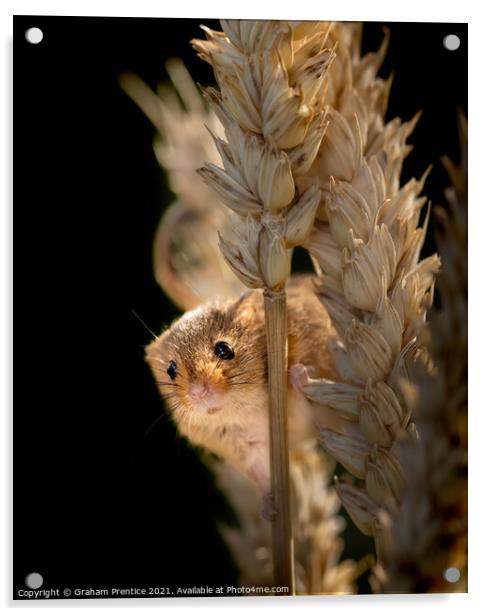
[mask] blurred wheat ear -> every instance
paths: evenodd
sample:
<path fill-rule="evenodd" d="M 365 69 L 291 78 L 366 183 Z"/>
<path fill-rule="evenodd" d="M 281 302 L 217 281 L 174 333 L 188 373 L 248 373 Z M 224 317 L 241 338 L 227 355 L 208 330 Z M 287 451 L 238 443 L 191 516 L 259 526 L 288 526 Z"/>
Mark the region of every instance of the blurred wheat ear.
<path fill-rule="evenodd" d="M 344 519 L 338 515 L 340 501 L 330 486 L 334 463 L 324 452 L 317 451 L 316 443 L 311 441 L 293 450 L 290 463 L 294 549 L 295 594 L 350 594 L 355 592 L 355 580 L 359 572 L 357 564 L 351 560 L 340 561 L 344 541 L 339 536 L 345 526 Z M 249 586 L 271 586 L 273 579 L 270 526 L 261 516 L 262 507 L 259 495 L 250 483 L 226 464 L 213 460 L 208 462 L 216 476 L 218 485 L 228 497 L 239 518 L 239 528 L 221 524 L 221 531 L 239 568 L 241 584 Z"/>
<path fill-rule="evenodd" d="M 245 289 L 244 285 L 235 277 L 222 256 L 218 246 L 218 232 L 226 223 L 226 211 L 222 204 L 196 173 L 196 169 L 207 160 L 218 163 L 219 155 L 210 132 L 223 136 L 223 128 L 214 113 L 209 110 L 196 86 L 180 60 L 172 59 L 165 64 L 172 83 L 164 83 L 154 92 L 136 75 L 124 74 L 119 77 L 120 86 L 142 110 L 158 131 L 153 147 L 158 161 L 167 174 L 170 188 L 176 194 L 176 199 L 163 213 L 155 235 L 153 250 L 153 259 L 155 278 L 165 293 L 182 309 L 190 310 L 202 303 L 240 295 Z"/>

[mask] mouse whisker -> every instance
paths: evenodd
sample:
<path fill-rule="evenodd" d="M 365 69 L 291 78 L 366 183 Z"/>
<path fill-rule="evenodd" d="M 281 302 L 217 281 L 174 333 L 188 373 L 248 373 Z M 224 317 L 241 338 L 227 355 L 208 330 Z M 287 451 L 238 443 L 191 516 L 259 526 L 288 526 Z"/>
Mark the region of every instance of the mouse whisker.
<path fill-rule="evenodd" d="M 183 408 L 183 412 L 181 418 L 181 422 L 186 422 L 188 425 L 188 429 L 191 429 L 192 423 L 193 417 L 194 419 L 194 414 L 190 412 L 191 411 L 187 408 Z"/>
<path fill-rule="evenodd" d="M 150 433 L 167 413 L 163 412 L 154 420 L 146 430 L 144 433 L 143 439 L 146 439 L 149 435 Z"/>
<path fill-rule="evenodd" d="M 249 371 L 244 371 L 246 372 L 240 372 L 232 375 L 228 377 L 228 381 L 232 382 L 240 379 L 249 381 L 250 380 L 250 376 Z"/>
<path fill-rule="evenodd" d="M 137 314 L 135 310 L 132 309 L 131 312 L 149 333 L 153 336 L 154 340 L 156 340 L 158 336 L 151 330 L 141 317 Z"/>
<path fill-rule="evenodd" d="M 183 387 L 179 384 L 175 383 L 164 382 L 156 381 L 155 382 L 157 385 L 171 387 L 179 388 Z"/>
<path fill-rule="evenodd" d="M 169 393 L 165 393 L 165 399 L 178 399 L 179 396 L 178 396 L 176 392 L 167 392 Z"/>

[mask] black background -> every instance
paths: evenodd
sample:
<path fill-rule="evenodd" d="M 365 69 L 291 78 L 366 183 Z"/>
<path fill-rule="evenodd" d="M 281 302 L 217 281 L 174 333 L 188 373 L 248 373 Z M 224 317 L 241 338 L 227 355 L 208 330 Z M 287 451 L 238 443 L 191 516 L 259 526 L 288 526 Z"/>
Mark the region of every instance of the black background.
<path fill-rule="evenodd" d="M 212 20 L 36 17 L 14 17 L 15 356 L 14 469 L 14 589 L 25 588 L 24 577 L 33 570 L 43 574 L 46 586 L 73 587 L 226 585 L 236 581 L 236 571 L 215 527 L 215 520 L 232 516 L 194 451 L 179 438 L 165 416 L 150 430 L 163 408 L 143 358 L 143 347 L 152 338 L 132 314 L 134 309 L 156 332 L 179 313 L 152 279 L 151 242 L 161 211 L 173 200 L 152 151 L 153 127 L 116 84 L 119 73 L 132 70 L 153 87 L 165 77 L 164 62 L 168 57 L 181 56 L 197 82 L 212 83 L 211 69 L 196 57 L 187 41 L 199 35 L 199 22 L 218 28 Z M 416 146 L 405 165 L 405 178 L 421 175 L 430 162 L 435 164 L 424 191 L 434 203 L 441 202 L 447 178 L 438 160 L 443 153 L 457 158 L 456 109 L 467 105 L 467 24 L 390 24 L 391 42 L 382 77 L 396 69 L 388 116 L 409 119 L 419 109 L 425 111 L 411 140 Z M 359 557 L 372 546 L 348 523 L 346 556 Z M 382 40 L 382 24 L 365 24 L 364 50 L 375 50 Z M 461 48 L 453 53 L 442 48 L 443 37 L 451 32 L 461 36 Z M 41 27 L 45 37 L 39 45 L 30 45 L 23 35 L 30 26 Z M 365 575 L 359 590 L 369 591 Z M 425 251 L 434 250 L 431 238 Z"/>

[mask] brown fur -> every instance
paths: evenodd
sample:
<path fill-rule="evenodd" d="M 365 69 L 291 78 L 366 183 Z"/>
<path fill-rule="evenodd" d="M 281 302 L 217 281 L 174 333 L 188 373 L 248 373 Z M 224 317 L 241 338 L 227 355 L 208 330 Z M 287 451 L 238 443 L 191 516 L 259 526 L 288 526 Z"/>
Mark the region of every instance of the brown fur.
<path fill-rule="evenodd" d="M 255 290 L 221 304 L 207 304 L 185 314 L 146 349 L 146 358 L 152 370 L 159 388 L 180 431 L 194 444 L 202 445 L 215 452 L 255 481 L 266 491 L 269 481 L 269 456 L 268 445 L 266 340 L 262 291 Z M 306 365 L 310 376 L 333 379 L 337 376 L 332 358 L 328 350 L 328 343 L 334 334 L 326 311 L 315 295 L 311 277 L 293 278 L 287 290 L 288 330 L 288 356 L 289 366 L 299 363 Z M 314 433 L 310 406 L 301 393 L 290 387 L 288 394 L 290 446 Z M 205 412 L 196 409 L 189 395 L 190 383 L 207 382 L 219 403 L 218 410 Z M 215 357 L 214 348 L 217 341 L 226 341 L 235 350 L 235 358 L 227 361 Z M 178 373 L 174 381 L 166 374 L 170 361 L 176 361 Z"/>

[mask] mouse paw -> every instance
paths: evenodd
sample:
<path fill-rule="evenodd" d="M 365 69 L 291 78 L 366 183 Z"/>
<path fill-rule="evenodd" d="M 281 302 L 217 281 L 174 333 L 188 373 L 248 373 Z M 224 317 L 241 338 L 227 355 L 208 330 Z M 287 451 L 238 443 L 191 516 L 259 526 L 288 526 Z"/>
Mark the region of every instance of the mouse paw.
<path fill-rule="evenodd" d="M 272 492 L 264 492 L 263 497 L 262 506 L 262 510 L 261 514 L 264 519 L 270 522 L 275 518 L 278 512 L 275 506 L 274 500 Z"/>
<path fill-rule="evenodd" d="M 304 364 L 293 364 L 289 369 L 289 374 L 290 382 L 293 388 L 299 390 L 307 384 L 309 379 L 307 369 Z"/>

